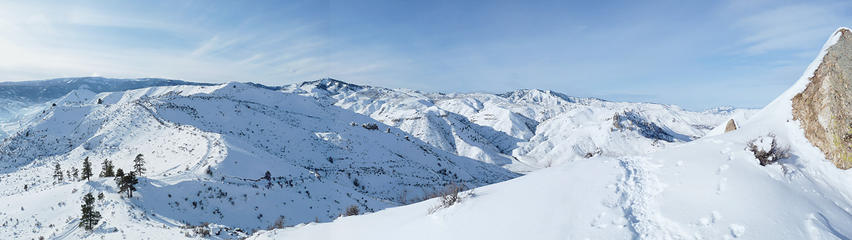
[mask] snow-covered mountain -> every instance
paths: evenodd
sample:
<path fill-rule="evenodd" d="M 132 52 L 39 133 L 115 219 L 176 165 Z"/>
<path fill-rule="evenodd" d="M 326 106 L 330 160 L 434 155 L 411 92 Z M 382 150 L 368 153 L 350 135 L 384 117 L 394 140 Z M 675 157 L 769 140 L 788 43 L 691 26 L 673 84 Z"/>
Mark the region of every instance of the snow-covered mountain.
<path fill-rule="evenodd" d="M 852 235 L 852 173 L 826 158 L 827 154 L 808 140 L 815 135 L 828 135 L 834 129 L 802 128 L 806 124 L 814 125 L 826 121 L 795 116 L 794 112 L 820 112 L 822 106 L 848 105 L 849 87 L 852 77 L 835 73 L 849 71 L 848 57 L 852 52 L 852 30 L 842 28 L 832 35 L 817 58 L 793 86 L 764 108 L 746 120 L 739 121 L 737 130 L 706 137 L 645 155 L 580 159 L 539 171 L 508 181 L 476 189 L 458 204 L 434 211 L 441 199 L 435 199 L 366 215 L 341 218 L 332 223 L 304 225 L 260 233 L 252 239 L 593 239 L 849 239 Z M 820 104 L 793 104 L 801 99 L 805 90 L 821 86 L 837 86 L 845 92 L 828 91 L 827 97 L 810 99 Z M 835 120 L 847 121 L 850 115 L 834 115 Z"/>
<path fill-rule="evenodd" d="M 46 80 L 13 82 L 0 82 L 0 138 L 5 137 L 27 125 L 30 116 L 38 112 L 43 111 L 45 107 L 49 106 L 48 102 L 59 98 L 75 90 L 86 89 L 95 93 L 121 91 L 157 86 L 196 85 L 211 85 L 204 83 L 198 83 L 167 79 L 151 78 L 129 79 L 121 79 L 97 77 L 81 77 L 79 78 L 62 78 Z"/>
<path fill-rule="evenodd" d="M 282 91 L 313 97 L 324 103 L 331 104 L 363 114 L 389 125 L 397 127 L 432 145 L 459 155 L 499 165 L 515 171 L 525 172 L 574 160 L 602 155 L 614 157 L 648 153 L 670 144 L 687 142 L 703 136 L 714 127 L 726 121 L 734 115 L 749 115 L 753 110 L 739 109 L 717 109 L 700 112 L 687 111 L 676 106 L 646 103 L 611 102 L 593 98 L 578 98 L 551 91 L 537 90 L 519 90 L 501 94 L 473 93 L 457 94 L 427 93 L 404 89 L 392 89 L 355 85 L 332 79 L 323 79 L 280 87 Z"/>
<path fill-rule="evenodd" d="M 14 238 L 137 238 L 168 239 L 205 236 L 209 230 L 213 238 L 241 238 L 283 220 L 283 226 L 334 220 L 351 205 L 366 213 L 420 201 L 452 184 L 475 188 L 512 179 L 524 173 L 547 167 L 561 169 L 588 161 L 602 161 L 643 154 L 697 139 L 730 118 L 747 119 L 754 111 L 728 108 L 694 112 L 663 104 L 611 102 L 598 99 L 570 97 L 553 91 L 521 90 L 500 94 L 476 93 L 433 93 L 357 85 L 328 79 L 276 87 L 250 83 L 206 84 L 160 79 L 134 79 L 74 78 L 0 85 L 9 114 L 2 126 L 9 133 L 0 144 L 0 197 L 0 234 Z M 133 198 L 121 197 L 111 176 L 79 182 L 69 170 L 81 168 L 85 157 L 93 161 L 96 176 L 103 161 L 110 160 L 119 168 L 129 169 L 138 153 L 146 158 L 148 171 L 141 179 Z M 105 217 L 92 233 L 79 229 L 81 196 L 88 193 L 105 195 L 94 206 Z M 65 181 L 55 181 L 51 176 L 57 163 L 66 172 Z M 523 199 L 511 205 L 527 205 L 532 199 Z"/>
<path fill-rule="evenodd" d="M 75 239 L 102 237 L 111 239 L 128 238 L 173 239 L 196 235 L 196 229 L 211 230 L 222 238 L 236 238 L 271 225 L 282 216 L 287 225 L 315 221 L 328 221 L 337 217 L 349 206 L 355 206 L 364 212 L 375 211 L 417 200 L 451 183 L 475 187 L 507 180 L 518 175 L 494 165 L 455 155 L 434 147 L 404 132 L 353 112 L 319 103 L 312 98 L 275 91 L 250 84 L 230 83 L 212 86 L 195 86 L 189 85 L 147 88 L 116 92 L 97 93 L 87 90 L 75 90 L 55 101 L 55 105 L 36 115 L 32 123 L 0 143 L 0 222 L 2 236 L 27 239 L 40 237 Z M 84 158 L 93 160 L 96 176 L 104 159 L 112 160 L 117 168 L 129 169 L 136 154 L 143 154 L 148 171 L 140 180 L 133 198 L 120 198 L 113 178 L 95 178 L 90 181 L 67 180 L 56 183 L 51 177 L 56 163 L 66 171 L 73 167 L 80 169 Z M 95 207 L 105 217 L 92 234 L 78 227 L 81 198 L 86 193 L 105 194 Z M 187 226 L 203 224 L 207 227 L 192 228 Z"/>

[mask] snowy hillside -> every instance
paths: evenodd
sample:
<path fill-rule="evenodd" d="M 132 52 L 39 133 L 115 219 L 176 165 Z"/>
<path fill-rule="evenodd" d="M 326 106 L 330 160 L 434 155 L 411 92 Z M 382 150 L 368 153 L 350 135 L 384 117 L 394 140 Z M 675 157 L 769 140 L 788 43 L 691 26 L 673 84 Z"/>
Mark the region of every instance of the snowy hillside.
<path fill-rule="evenodd" d="M 80 78 L 64 78 L 35 81 L 9 82 L 0 82 L 0 138 L 8 136 L 28 124 L 31 116 L 49 106 L 48 102 L 61 97 L 72 91 L 80 89 L 86 89 L 97 93 L 106 92 L 122 91 L 157 86 L 194 85 L 211 85 L 209 84 L 188 82 L 176 80 L 152 78 L 130 79 L 120 79 L 96 77 L 84 77 Z"/>
<path fill-rule="evenodd" d="M 282 217 L 286 225 L 334 219 L 352 205 L 364 212 L 375 211 L 420 199 L 450 183 L 474 187 L 507 180 L 518 175 L 501 168 L 452 154 L 431 146 L 398 129 L 389 127 L 370 118 L 336 107 L 323 105 L 311 98 L 275 91 L 249 84 L 230 83 L 213 86 L 178 86 L 147 88 L 120 92 L 97 93 L 87 90 L 75 90 L 64 96 L 43 112 L 37 113 L 32 124 L 6 139 L 0 145 L 0 205 L 4 209 L 0 214 L 0 235 L 15 238 L 53 237 L 71 239 L 102 237 L 113 239 L 130 238 L 171 239 L 198 236 L 206 229 L 219 238 L 237 238 L 258 229 L 269 227 Z M 51 178 L 56 163 L 64 170 L 80 169 L 85 158 L 91 159 L 97 176 L 103 160 L 111 160 L 117 168 L 129 170 L 136 154 L 144 154 L 148 173 L 141 177 L 133 198 L 119 197 L 116 184 L 111 177 L 94 177 L 91 181 L 78 181 L 71 173 L 58 183 Z M 77 227 L 82 195 L 104 193 L 104 199 L 96 201 L 95 207 L 104 217 L 92 234 Z"/>
<path fill-rule="evenodd" d="M 799 121 L 793 119 L 791 100 L 806 87 L 828 51 L 852 48 L 851 31 L 844 28 L 833 34 L 819 55 L 795 85 L 762 110 L 740 123 L 738 130 L 700 139 L 645 155 L 581 159 L 531 173 L 523 177 L 473 190 L 473 194 L 459 203 L 430 214 L 440 198 L 361 216 L 340 218 L 332 223 L 306 225 L 259 233 L 253 239 L 629 239 L 850 239 L 852 233 L 852 173 L 838 168 L 807 140 Z M 596 116 L 595 111 L 580 111 L 583 116 Z M 682 136 L 670 134 L 674 139 Z M 845 65 L 828 67 L 850 67 Z"/>
<path fill-rule="evenodd" d="M 675 106 L 645 103 L 610 102 L 598 99 L 569 97 L 558 92 L 539 90 L 519 90 L 502 94 L 473 93 L 459 94 L 426 93 L 403 89 L 392 89 L 355 85 L 332 79 L 325 79 L 282 87 L 282 91 L 315 97 L 322 102 L 339 106 L 371 117 L 386 124 L 397 127 L 432 145 L 459 155 L 499 165 L 514 171 L 525 172 L 569 161 L 601 155 L 615 157 L 647 153 L 652 152 L 672 143 L 687 142 L 703 136 L 714 127 L 723 123 L 734 115 L 747 115 L 754 111 L 742 109 L 724 109 L 701 112 L 687 111 Z"/>

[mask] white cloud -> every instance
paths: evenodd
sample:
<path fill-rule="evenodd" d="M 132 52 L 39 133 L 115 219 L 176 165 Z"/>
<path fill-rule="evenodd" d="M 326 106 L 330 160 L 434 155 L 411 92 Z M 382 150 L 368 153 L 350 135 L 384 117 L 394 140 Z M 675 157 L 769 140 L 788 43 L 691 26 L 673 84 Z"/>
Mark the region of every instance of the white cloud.
<path fill-rule="evenodd" d="M 95 73 L 109 77 L 160 77 L 212 82 L 237 81 L 251 81 L 269 84 L 282 84 L 286 81 L 303 81 L 335 74 L 355 75 L 360 73 L 362 78 L 391 65 L 387 53 L 365 49 L 353 50 L 344 48 L 334 49 L 332 43 L 343 39 L 329 39 L 324 33 L 322 24 L 300 21 L 288 23 L 286 18 L 273 22 L 252 22 L 252 13 L 244 13 L 246 23 L 229 25 L 208 22 L 206 14 L 189 11 L 183 12 L 179 20 L 167 17 L 175 14 L 174 9 L 163 9 L 163 12 L 135 11 L 131 9 L 115 9 L 103 6 L 61 2 L 50 4 L 19 2 L 0 2 L 0 71 L 1 81 L 42 79 L 59 77 L 86 76 Z"/>
<path fill-rule="evenodd" d="M 843 13 L 847 10 L 847 4 L 820 4 L 808 3 L 790 5 L 772 6 L 753 12 L 737 21 L 733 26 L 747 33 L 741 41 L 745 46 L 744 51 L 748 54 L 760 54 L 778 50 L 797 50 L 813 48 L 813 43 L 823 41 L 835 28 L 840 27 L 837 23 L 847 22 L 850 18 Z"/>

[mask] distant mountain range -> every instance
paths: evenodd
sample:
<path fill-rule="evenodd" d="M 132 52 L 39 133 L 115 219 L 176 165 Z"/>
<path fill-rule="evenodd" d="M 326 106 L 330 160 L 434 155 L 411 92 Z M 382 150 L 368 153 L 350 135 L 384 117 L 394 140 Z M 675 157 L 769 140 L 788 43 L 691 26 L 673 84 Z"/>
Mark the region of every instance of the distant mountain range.
<path fill-rule="evenodd" d="M 535 170 L 586 159 L 611 158 L 654 152 L 665 147 L 698 139 L 736 114 L 749 115 L 752 110 L 730 109 L 696 112 L 661 104 L 612 102 L 591 98 L 577 98 L 546 90 L 521 90 L 500 94 L 479 93 L 449 94 L 356 85 L 332 79 L 277 86 L 243 83 L 209 84 L 162 79 L 66 78 L 49 80 L 0 84 L 0 100 L 10 103 L 1 118 L 5 134 L 0 149 L 0 204 L 14 211 L 0 212 L 0 234 L 14 238 L 60 237 L 65 238 L 88 238 L 97 235 L 113 238 L 140 233 L 153 238 L 168 239 L 196 236 L 198 228 L 216 231 L 221 238 L 239 238 L 272 225 L 282 217 L 287 225 L 335 219 L 350 206 L 370 212 L 423 200 L 451 184 L 472 188 L 505 181 Z M 131 169 L 131 160 L 141 153 L 147 163 L 147 173 L 141 178 L 134 198 L 120 197 L 112 177 L 79 182 L 69 170 L 81 168 L 85 157 L 93 161 L 97 176 L 102 161 L 111 160 L 117 168 Z M 105 217 L 93 234 L 76 227 L 82 195 L 87 193 L 106 195 L 96 206 Z M 57 164 L 69 175 L 59 182 L 51 178 Z"/>

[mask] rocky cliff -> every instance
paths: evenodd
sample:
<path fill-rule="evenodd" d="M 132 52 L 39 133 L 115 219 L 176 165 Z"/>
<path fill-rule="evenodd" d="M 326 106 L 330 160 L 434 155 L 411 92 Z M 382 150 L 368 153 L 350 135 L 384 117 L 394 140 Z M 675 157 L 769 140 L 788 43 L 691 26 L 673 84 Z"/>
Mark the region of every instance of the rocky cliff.
<path fill-rule="evenodd" d="M 793 116 L 795 120 L 799 120 L 808 140 L 824 152 L 827 159 L 831 160 L 838 168 L 847 169 L 852 168 L 852 90 L 849 85 L 852 81 L 852 31 L 844 28 L 838 31 L 842 34 L 837 43 L 830 47 L 821 62 L 804 91 L 792 98 Z"/>

